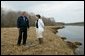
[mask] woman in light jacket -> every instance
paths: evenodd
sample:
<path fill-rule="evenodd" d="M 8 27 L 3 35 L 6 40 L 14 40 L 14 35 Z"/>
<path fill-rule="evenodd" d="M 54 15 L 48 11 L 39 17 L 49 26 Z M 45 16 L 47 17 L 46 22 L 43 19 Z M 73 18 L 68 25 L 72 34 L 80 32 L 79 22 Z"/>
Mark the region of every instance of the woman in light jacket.
<path fill-rule="evenodd" d="M 37 20 L 35 23 L 36 29 L 36 34 L 39 41 L 39 44 L 43 43 L 43 37 L 44 29 L 44 25 L 43 20 L 42 20 L 40 15 L 36 15 L 38 19 Z"/>

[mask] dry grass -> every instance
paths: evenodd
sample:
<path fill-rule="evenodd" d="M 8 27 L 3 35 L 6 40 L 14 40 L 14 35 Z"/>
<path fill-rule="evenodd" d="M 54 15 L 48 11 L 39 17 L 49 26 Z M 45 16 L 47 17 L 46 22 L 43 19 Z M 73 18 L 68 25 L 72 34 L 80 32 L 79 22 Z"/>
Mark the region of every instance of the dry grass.
<path fill-rule="evenodd" d="M 1 55 L 73 55 L 73 52 L 65 43 L 60 37 L 56 35 L 51 31 L 52 29 L 51 28 L 53 27 L 50 26 L 46 27 L 45 26 L 44 36 L 43 40 L 44 38 L 44 43 L 40 45 L 38 43 L 38 39 L 37 41 L 35 29 L 34 27 L 30 27 L 30 29 L 28 31 L 27 46 L 22 46 L 24 45 L 19 46 L 15 45 L 17 44 L 18 34 L 18 29 L 16 28 L 1 28 Z"/>

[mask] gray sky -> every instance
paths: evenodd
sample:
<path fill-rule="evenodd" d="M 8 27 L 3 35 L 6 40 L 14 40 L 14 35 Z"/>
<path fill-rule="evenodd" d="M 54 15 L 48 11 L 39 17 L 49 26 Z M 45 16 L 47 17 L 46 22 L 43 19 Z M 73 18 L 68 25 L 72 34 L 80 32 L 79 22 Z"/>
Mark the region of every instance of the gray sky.
<path fill-rule="evenodd" d="M 84 21 L 84 1 L 1 1 L 1 7 L 6 9 L 7 10 L 12 9 L 10 10 L 19 11 L 23 11 L 32 12 L 36 14 L 39 14 L 46 17 L 54 17 L 55 21 L 58 22 L 63 22 L 67 23 L 74 22 L 79 22 Z"/>

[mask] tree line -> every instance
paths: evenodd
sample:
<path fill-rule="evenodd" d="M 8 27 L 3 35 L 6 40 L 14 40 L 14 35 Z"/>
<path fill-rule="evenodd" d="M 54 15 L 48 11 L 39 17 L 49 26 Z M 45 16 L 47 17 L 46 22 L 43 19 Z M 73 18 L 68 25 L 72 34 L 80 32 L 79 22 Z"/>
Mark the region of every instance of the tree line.
<path fill-rule="evenodd" d="M 18 17 L 19 17 L 22 12 L 23 11 L 16 11 L 8 10 L 10 11 L 5 11 L 5 9 L 1 8 L 1 27 L 16 27 Z M 43 21 L 46 27 L 47 26 L 52 26 L 56 25 L 56 23 L 53 17 L 50 17 L 48 18 L 44 16 L 41 16 Z M 31 12 L 30 14 L 28 11 L 27 16 L 28 18 L 29 16 L 29 20 L 30 26 L 35 26 L 35 21 L 37 18 L 36 19 L 36 14 Z"/>

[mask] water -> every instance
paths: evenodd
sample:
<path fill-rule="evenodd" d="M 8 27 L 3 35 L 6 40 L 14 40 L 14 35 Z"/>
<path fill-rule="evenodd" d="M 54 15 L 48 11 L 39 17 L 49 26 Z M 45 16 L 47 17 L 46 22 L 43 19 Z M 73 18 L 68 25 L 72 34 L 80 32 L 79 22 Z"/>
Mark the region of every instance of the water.
<path fill-rule="evenodd" d="M 83 43 L 81 44 L 83 45 L 79 46 L 80 47 L 75 50 L 77 55 L 84 55 L 84 26 L 65 26 L 65 28 L 57 30 L 60 32 L 56 33 L 61 36 L 62 38 L 62 36 L 67 38 L 68 41 L 72 41 L 73 42 L 77 41 Z"/>

